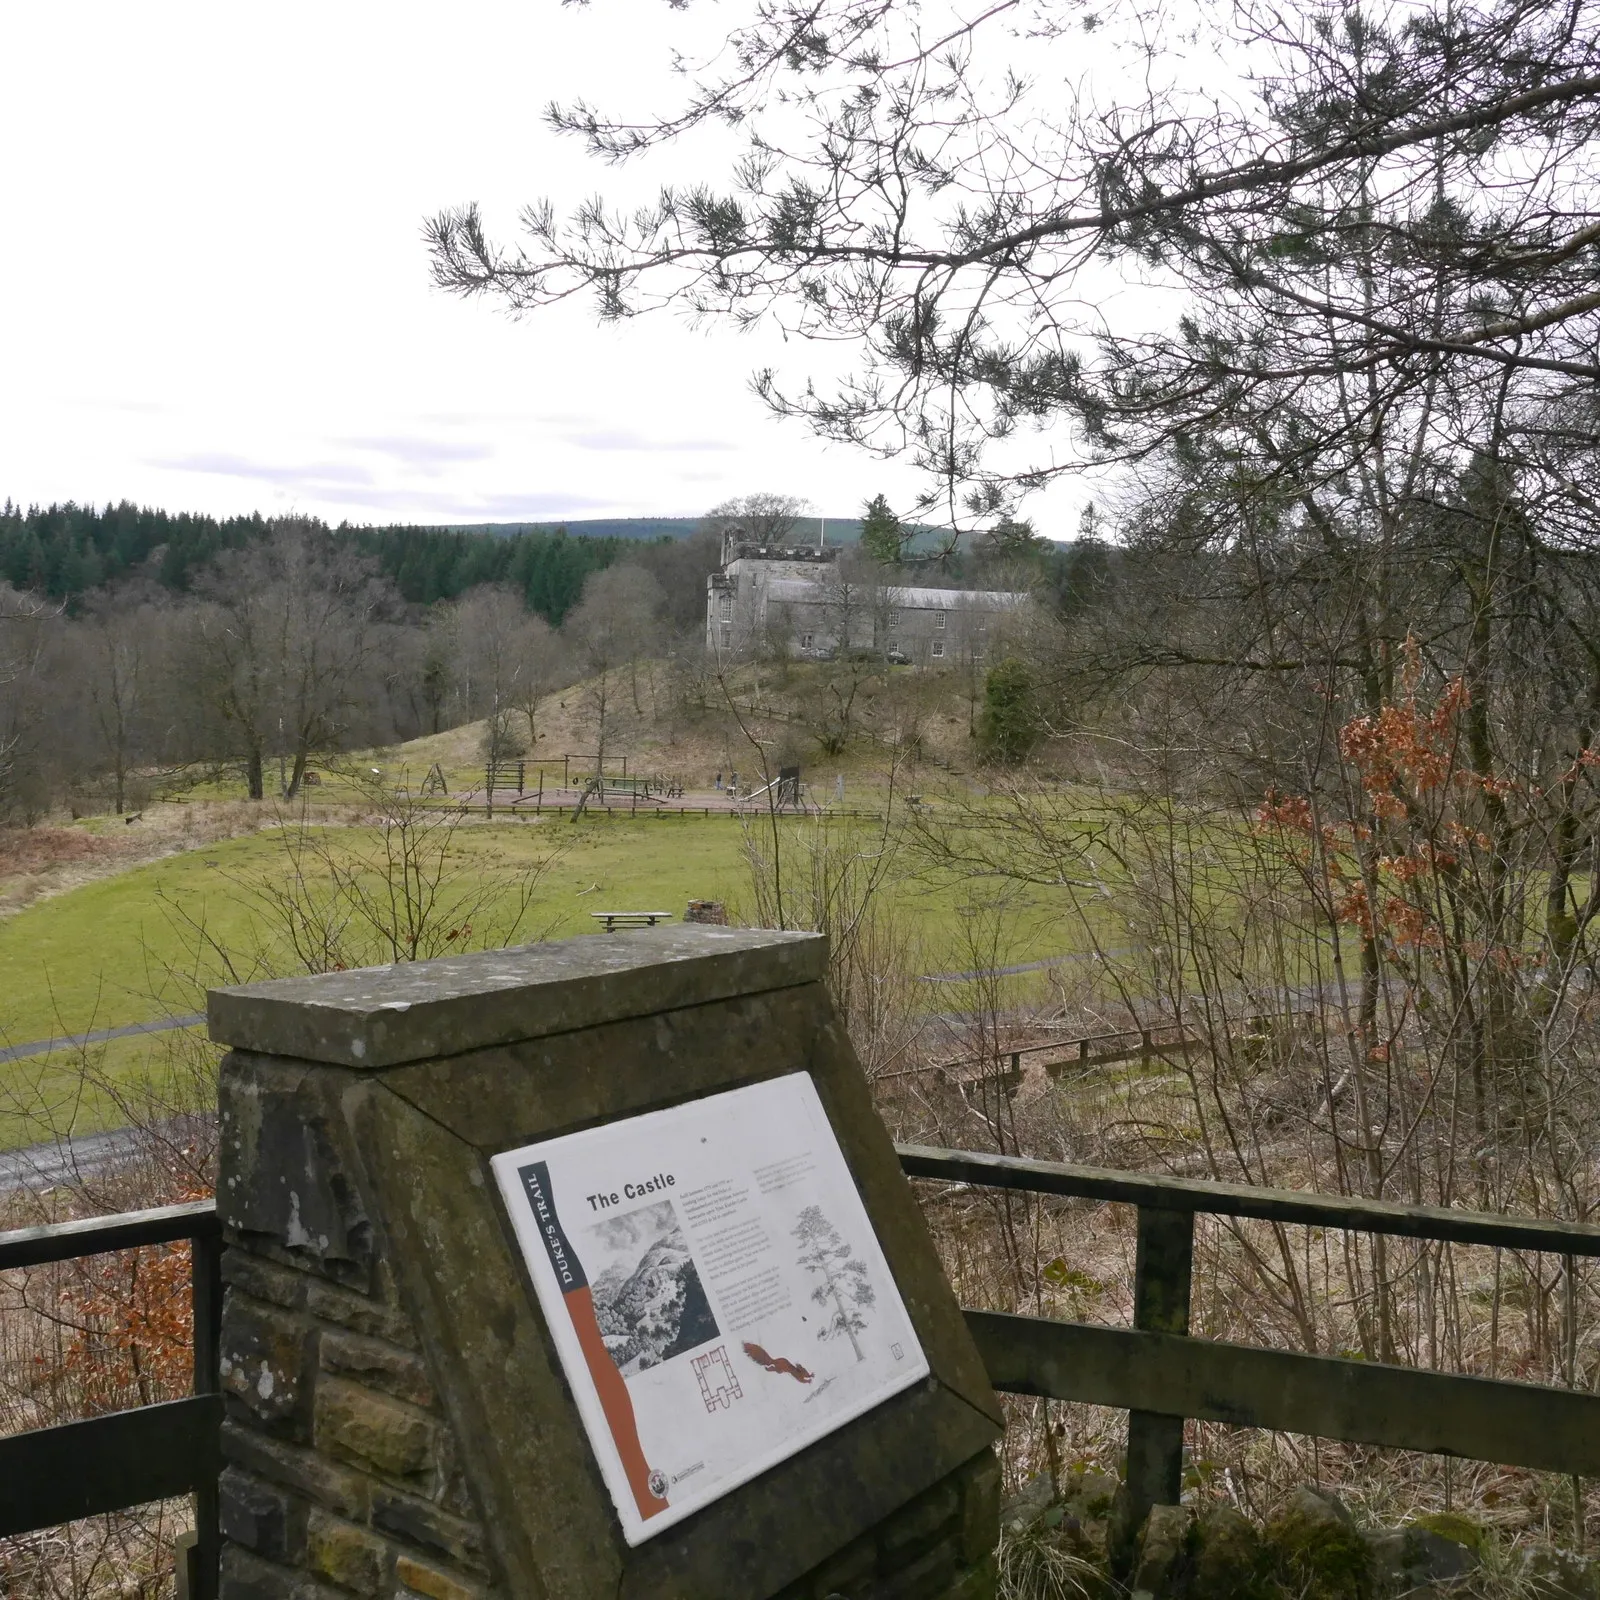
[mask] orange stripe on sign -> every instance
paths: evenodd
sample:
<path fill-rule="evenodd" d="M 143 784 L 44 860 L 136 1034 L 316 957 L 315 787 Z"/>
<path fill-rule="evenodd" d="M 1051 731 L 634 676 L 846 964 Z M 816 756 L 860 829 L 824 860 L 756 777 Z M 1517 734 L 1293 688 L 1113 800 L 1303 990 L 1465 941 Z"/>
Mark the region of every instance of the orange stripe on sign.
<path fill-rule="evenodd" d="M 595 1314 L 590 1290 L 587 1286 L 567 1292 L 564 1299 L 641 1518 L 648 1518 L 667 1508 L 668 1500 L 653 1493 L 648 1482 L 650 1471 L 639 1439 L 636 1420 L 627 1385 L 607 1350 Z"/>

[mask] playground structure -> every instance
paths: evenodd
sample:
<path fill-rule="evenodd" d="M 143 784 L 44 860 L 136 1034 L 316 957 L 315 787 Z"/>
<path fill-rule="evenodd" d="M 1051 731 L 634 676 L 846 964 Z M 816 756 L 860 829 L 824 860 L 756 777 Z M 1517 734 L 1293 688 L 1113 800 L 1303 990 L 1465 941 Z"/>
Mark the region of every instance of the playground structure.
<path fill-rule="evenodd" d="M 817 815 L 824 809 L 811 799 L 798 766 L 784 766 L 770 781 L 758 787 L 729 786 L 688 794 L 681 774 L 627 772 L 628 757 L 607 757 L 601 765 L 595 756 L 566 754 L 533 762 L 525 759 L 485 765 L 481 787 L 457 791 L 452 801 L 466 810 L 482 809 L 486 817 L 568 810 L 576 817 L 590 811 L 641 813 L 723 813 L 742 816 L 769 810 L 798 815 Z M 431 797 L 449 795 L 444 774 L 437 766 L 431 770 L 423 792 Z M 554 764 L 561 762 L 560 783 L 555 782 Z"/>
<path fill-rule="evenodd" d="M 801 781 L 801 770 L 799 766 L 780 767 L 778 776 L 765 785 L 741 795 L 735 794 L 735 798 L 748 805 L 766 801 L 770 795 L 774 809 L 803 811 L 809 809 Z"/>
<path fill-rule="evenodd" d="M 609 808 L 619 801 L 636 811 L 641 804 L 656 808 L 684 795 L 682 778 L 673 774 L 627 772 L 628 757 L 598 759 L 564 753 L 560 785 L 551 782 L 554 757 L 533 763 L 525 759 L 485 765 L 482 788 L 461 796 L 463 806 L 484 806 L 486 816 L 492 817 L 496 806 L 513 813 L 531 807 L 537 810 L 573 806 L 580 812 L 592 803 Z M 600 770 L 578 776 L 584 769 L 575 763 L 598 766 Z M 613 759 L 621 766 L 618 772 L 604 770 Z"/>

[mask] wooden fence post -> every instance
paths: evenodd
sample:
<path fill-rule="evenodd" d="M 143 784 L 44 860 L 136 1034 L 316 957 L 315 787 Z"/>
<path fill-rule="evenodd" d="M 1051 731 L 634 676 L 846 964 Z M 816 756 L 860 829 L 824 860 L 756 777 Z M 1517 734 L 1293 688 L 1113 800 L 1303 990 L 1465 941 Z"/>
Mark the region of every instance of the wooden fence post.
<path fill-rule="evenodd" d="M 1143 1206 L 1139 1207 L 1134 1292 L 1134 1326 L 1142 1330 L 1183 1335 L 1188 1333 L 1193 1249 L 1194 1214 L 1190 1211 Z M 1130 1409 L 1124 1501 L 1115 1538 L 1121 1565 L 1131 1565 L 1134 1538 L 1153 1504 L 1178 1504 L 1182 1490 L 1183 1417 Z"/>

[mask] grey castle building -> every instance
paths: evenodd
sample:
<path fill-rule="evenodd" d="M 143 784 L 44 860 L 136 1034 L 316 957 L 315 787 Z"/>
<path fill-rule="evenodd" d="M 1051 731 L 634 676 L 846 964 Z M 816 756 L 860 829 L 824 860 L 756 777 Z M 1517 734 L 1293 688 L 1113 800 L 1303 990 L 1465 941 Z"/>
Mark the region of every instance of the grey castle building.
<path fill-rule="evenodd" d="M 713 654 L 736 654 L 760 647 L 814 659 L 828 659 L 847 649 L 873 651 L 893 662 L 940 667 L 982 660 L 996 651 L 1007 628 L 1015 625 L 1029 598 L 1024 593 L 935 588 L 888 583 L 853 551 L 827 546 L 762 545 L 733 530 L 724 536 L 721 568 L 707 579 L 706 649 Z"/>

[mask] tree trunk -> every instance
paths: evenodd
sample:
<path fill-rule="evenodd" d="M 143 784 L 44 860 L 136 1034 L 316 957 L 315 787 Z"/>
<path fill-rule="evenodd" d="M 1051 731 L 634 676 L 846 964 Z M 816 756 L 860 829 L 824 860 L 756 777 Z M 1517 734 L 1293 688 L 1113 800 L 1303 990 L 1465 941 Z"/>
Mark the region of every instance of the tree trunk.
<path fill-rule="evenodd" d="M 302 742 L 296 749 L 290 775 L 284 793 L 285 800 L 293 800 L 301 789 L 308 763 L 308 751 Z"/>

